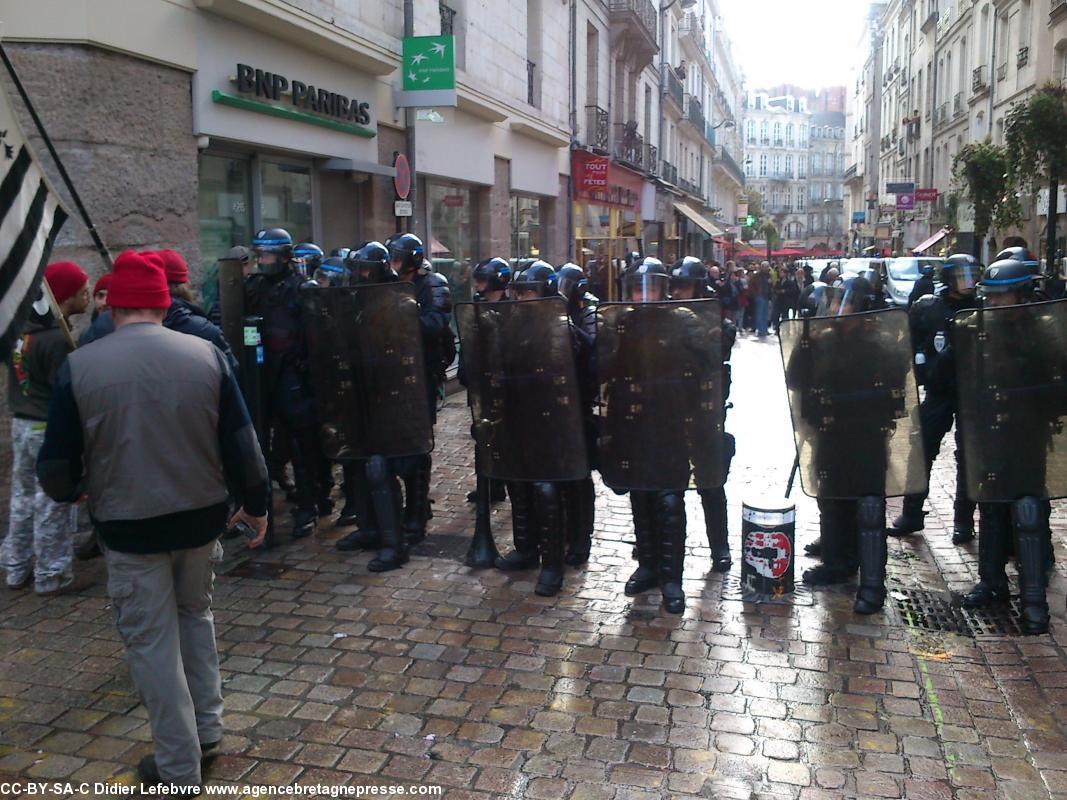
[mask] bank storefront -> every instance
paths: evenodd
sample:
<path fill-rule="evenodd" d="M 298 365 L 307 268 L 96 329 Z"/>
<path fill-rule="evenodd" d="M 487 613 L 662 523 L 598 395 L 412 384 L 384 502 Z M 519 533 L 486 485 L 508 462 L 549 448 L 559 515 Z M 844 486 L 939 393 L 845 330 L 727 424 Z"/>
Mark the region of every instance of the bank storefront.
<path fill-rule="evenodd" d="M 247 244 L 257 229 L 275 226 L 286 228 L 296 241 L 313 240 L 327 251 L 391 232 L 367 230 L 363 220 L 371 176 L 391 176 L 392 167 L 379 164 L 377 78 L 342 62 L 324 58 L 215 14 L 205 13 L 198 20 L 198 68 L 193 78 L 193 125 L 198 144 L 198 214 L 202 263 L 209 264 L 236 244 Z"/>

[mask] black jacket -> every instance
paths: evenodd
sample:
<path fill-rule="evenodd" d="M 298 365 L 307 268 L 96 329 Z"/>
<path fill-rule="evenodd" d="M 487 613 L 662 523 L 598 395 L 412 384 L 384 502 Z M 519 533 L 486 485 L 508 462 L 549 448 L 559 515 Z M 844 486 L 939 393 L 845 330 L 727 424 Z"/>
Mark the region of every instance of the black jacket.
<path fill-rule="evenodd" d="M 56 375 L 71 349 L 61 329 L 50 313 L 41 317 L 31 312 L 31 318 L 25 325 L 9 358 L 9 404 L 14 417 L 39 421 L 47 420 L 49 403 Z"/>

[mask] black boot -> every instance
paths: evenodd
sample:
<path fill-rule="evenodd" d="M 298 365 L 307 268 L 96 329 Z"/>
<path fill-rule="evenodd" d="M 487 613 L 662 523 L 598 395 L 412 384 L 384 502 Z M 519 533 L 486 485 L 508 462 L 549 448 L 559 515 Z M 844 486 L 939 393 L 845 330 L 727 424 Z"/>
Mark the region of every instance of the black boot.
<path fill-rule="evenodd" d="M 585 564 L 589 559 L 594 522 L 595 508 L 595 489 L 592 478 L 590 477 L 581 481 L 571 482 L 561 485 L 565 505 L 566 527 L 568 545 L 564 563 L 576 567 Z"/>
<path fill-rule="evenodd" d="M 372 503 L 381 533 L 381 548 L 374 559 L 369 562 L 368 569 L 372 572 L 383 572 L 397 569 L 409 561 L 406 540 L 400 527 L 400 510 L 399 487 L 397 479 L 386 459 L 380 456 L 374 456 L 367 462 L 367 475 Z"/>
<path fill-rule="evenodd" d="M 906 536 L 922 530 L 924 526 L 924 516 L 923 507 L 924 497 L 920 495 L 908 495 L 904 497 L 902 512 L 885 532 L 889 535 L 896 537 Z"/>
<path fill-rule="evenodd" d="M 404 477 L 405 493 L 405 501 L 403 527 L 410 547 L 425 539 L 427 522 L 432 516 L 432 511 L 429 490 L 431 475 L 431 456 L 427 454 L 417 456 L 411 469 Z"/>
<path fill-rule="evenodd" d="M 635 532 L 638 567 L 626 582 L 623 593 L 628 596 L 635 596 L 657 586 L 659 582 L 657 542 L 655 523 L 657 493 L 646 491 L 630 491 L 630 498 Z"/>
<path fill-rule="evenodd" d="M 847 583 L 854 575 L 858 565 L 855 558 L 856 540 L 855 501 L 827 500 L 818 500 L 820 516 L 820 544 L 823 563 L 808 569 L 802 575 L 803 583 L 814 586 Z"/>
<path fill-rule="evenodd" d="M 803 547 L 804 551 L 806 555 L 813 557 L 821 557 L 822 553 L 822 543 L 821 538 L 817 538 Z"/>
<path fill-rule="evenodd" d="M 1045 518 L 1041 502 L 1034 497 L 1023 497 L 1012 504 L 1012 518 L 1015 535 L 1021 606 L 1021 629 L 1025 635 L 1037 635 L 1047 633 L 1049 628 L 1049 609 L 1046 596 L 1046 570 L 1047 550 L 1045 538 Z"/>
<path fill-rule="evenodd" d="M 886 595 L 885 589 L 887 557 L 888 553 L 885 526 L 885 497 L 865 497 L 858 502 L 860 583 L 853 609 L 858 614 L 868 615 L 875 613 L 883 608 Z"/>
<path fill-rule="evenodd" d="M 315 509 L 302 509 L 298 508 L 293 514 L 293 527 L 291 535 L 292 539 L 299 539 L 304 538 L 312 534 L 315 529 L 317 517 L 317 513 Z"/>
<path fill-rule="evenodd" d="M 478 475 L 476 493 L 477 497 L 476 504 L 475 531 L 465 559 L 466 566 L 474 568 L 491 568 L 500 557 L 491 530 L 490 497 L 489 479 Z"/>
<path fill-rule="evenodd" d="M 343 487 L 345 502 L 341 512 L 335 524 L 339 527 L 346 527 L 352 525 L 357 525 L 361 531 L 372 531 L 377 535 L 376 527 L 370 523 L 371 518 L 370 499 L 366 479 L 366 465 L 364 461 L 350 461 L 343 464 Z"/>
<path fill-rule="evenodd" d="M 563 584 L 565 535 L 559 485 L 551 483 L 535 483 L 533 487 L 534 509 L 534 523 L 536 527 L 540 553 L 541 568 L 535 588 L 535 593 L 540 596 L 550 597 L 558 594 Z"/>
<path fill-rule="evenodd" d="M 978 562 L 979 582 L 962 599 L 962 605 L 967 608 L 982 608 L 998 603 L 1007 603 L 1010 599 L 1010 589 L 1005 569 L 1008 559 L 1008 550 L 1011 535 L 1009 507 L 1005 504 L 984 504 L 980 505 L 980 521 Z"/>
<path fill-rule="evenodd" d="M 661 522 L 659 547 L 660 559 L 659 564 L 660 586 L 664 611 L 673 614 L 682 614 L 685 609 L 685 597 L 682 585 L 684 566 L 686 522 L 684 503 L 684 493 L 680 492 L 659 493 L 658 508 Z"/>
<path fill-rule="evenodd" d="M 712 568 L 715 573 L 728 572 L 732 564 L 728 535 L 727 518 L 726 493 L 724 488 L 701 491 L 700 496 L 704 512 L 706 529 L 712 558 Z"/>
<path fill-rule="evenodd" d="M 527 570 L 536 567 L 540 564 L 536 534 L 533 528 L 531 501 L 532 489 L 530 483 L 518 482 L 508 482 L 508 494 L 511 499 L 514 549 L 509 555 L 497 558 L 495 564 L 496 568 L 505 571 Z"/>
<path fill-rule="evenodd" d="M 507 496 L 504 482 L 499 480 L 489 479 L 490 492 L 489 497 L 489 504 L 494 505 L 507 499 Z M 466 496 L 466 501 L 470 503 L 477 503 L 477 489 L 468 492 Z"/>
<path fill-rule="evenodd" d="M 958 545 L 970 542 L 975 538 L 974 523 L 974 513 L 977 505 L 959 494 L 960 489 L 958 487 L 956 500 L 954 504 L 954 529 L 952 537 L 952 543 Z"/>

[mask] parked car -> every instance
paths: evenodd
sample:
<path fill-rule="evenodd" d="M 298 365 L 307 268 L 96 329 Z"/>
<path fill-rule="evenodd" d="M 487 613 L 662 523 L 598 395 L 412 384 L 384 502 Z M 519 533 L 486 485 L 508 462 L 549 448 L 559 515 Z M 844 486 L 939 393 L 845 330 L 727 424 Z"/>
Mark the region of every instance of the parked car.
<path fill-rule="evenodd" d="M 887 302 L 891 305 L 906 306 L 911 292 L 916 281 L 920 278 L 924 267 L 933 267 L 935 277 L 938 273 L 940 265 L 946 260 L 942 258 L 912 256 L 889 259 L 887 265 L 886 296 Z"/>

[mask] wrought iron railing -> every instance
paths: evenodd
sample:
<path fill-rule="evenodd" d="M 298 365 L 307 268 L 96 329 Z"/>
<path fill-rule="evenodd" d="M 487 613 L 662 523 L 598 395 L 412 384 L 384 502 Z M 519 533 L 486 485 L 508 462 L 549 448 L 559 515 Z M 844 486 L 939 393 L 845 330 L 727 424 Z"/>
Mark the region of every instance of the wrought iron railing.
<path fill-rule="evenodd" d="M 450 7 L 441 1 L 439 4 L 440 22 L 440 31 L 441 35 L 454 35 L 454 26 L 456 10 Z"/>
<path fill-rule="evenodd" d="M 622 15 L 631 16 L 638 21 L 653 40 L 657 38 L 657 14 L 651 0 L 609 0 L 609 10 L 612 15 Z"/>
<path fill-rule="evenodd" d="M 666 160 L 660 162 L 659 177 L 666 182 L 674 184 L 678 184 L 678 179 L 677 168 Z"/>
<path fill-rule="evenodd" d="M 976 94 L 984 89 L 988 88 L 988 65 L 982 65 L 972 70 L 972 93 Z"/>
<path fill-rule="evenodd" d="M 644 143 L 643 138 L 637 131 L 637 126 L 636 122 L 631 121 L 626 123 L 616 123 L 615 128 L 615 138 L 613 152 L 616 159 L 638 168 L 642 168 L 644 153 Z"/>
<path fill-rule="evenodd" d="M 609 115 L 607 111 L 595 105 L 586 106 L 586 122 L 585 139 L 587 145 L 604 151 L 609 149 Z"/>
<path fill-rule="evenodd" d="M 684 107 L 684 87 L 674 67 L 667 64 L 663 64 L 662 69 L 665 76 L 664 81 L 667 95 L 673 99 L 677 104 L 679 108 Z"/>
<path fill-rule="evenodd" d="M 686 120 L 696 127 L 699 131 L 703 132 L 706 126 L 706 123 L 702 108 L 702 104 L 696 96 L 687 94 L 685 98 L 684 112 Z"/>
<path fill-rule="evenodd" d="M 728 151 L 725 146 L 720 146 L 717 150 L 716 154 L 718 162 L 741 184 L 743 185 L 745 181 L 743 170 L 737 162 Z"/>
<path fill-rule="evenodd" d="M 529 105 L 534 106 L 538 105 L 536 94 L 536 63 L 527 59 L 527 101 Z"/>

